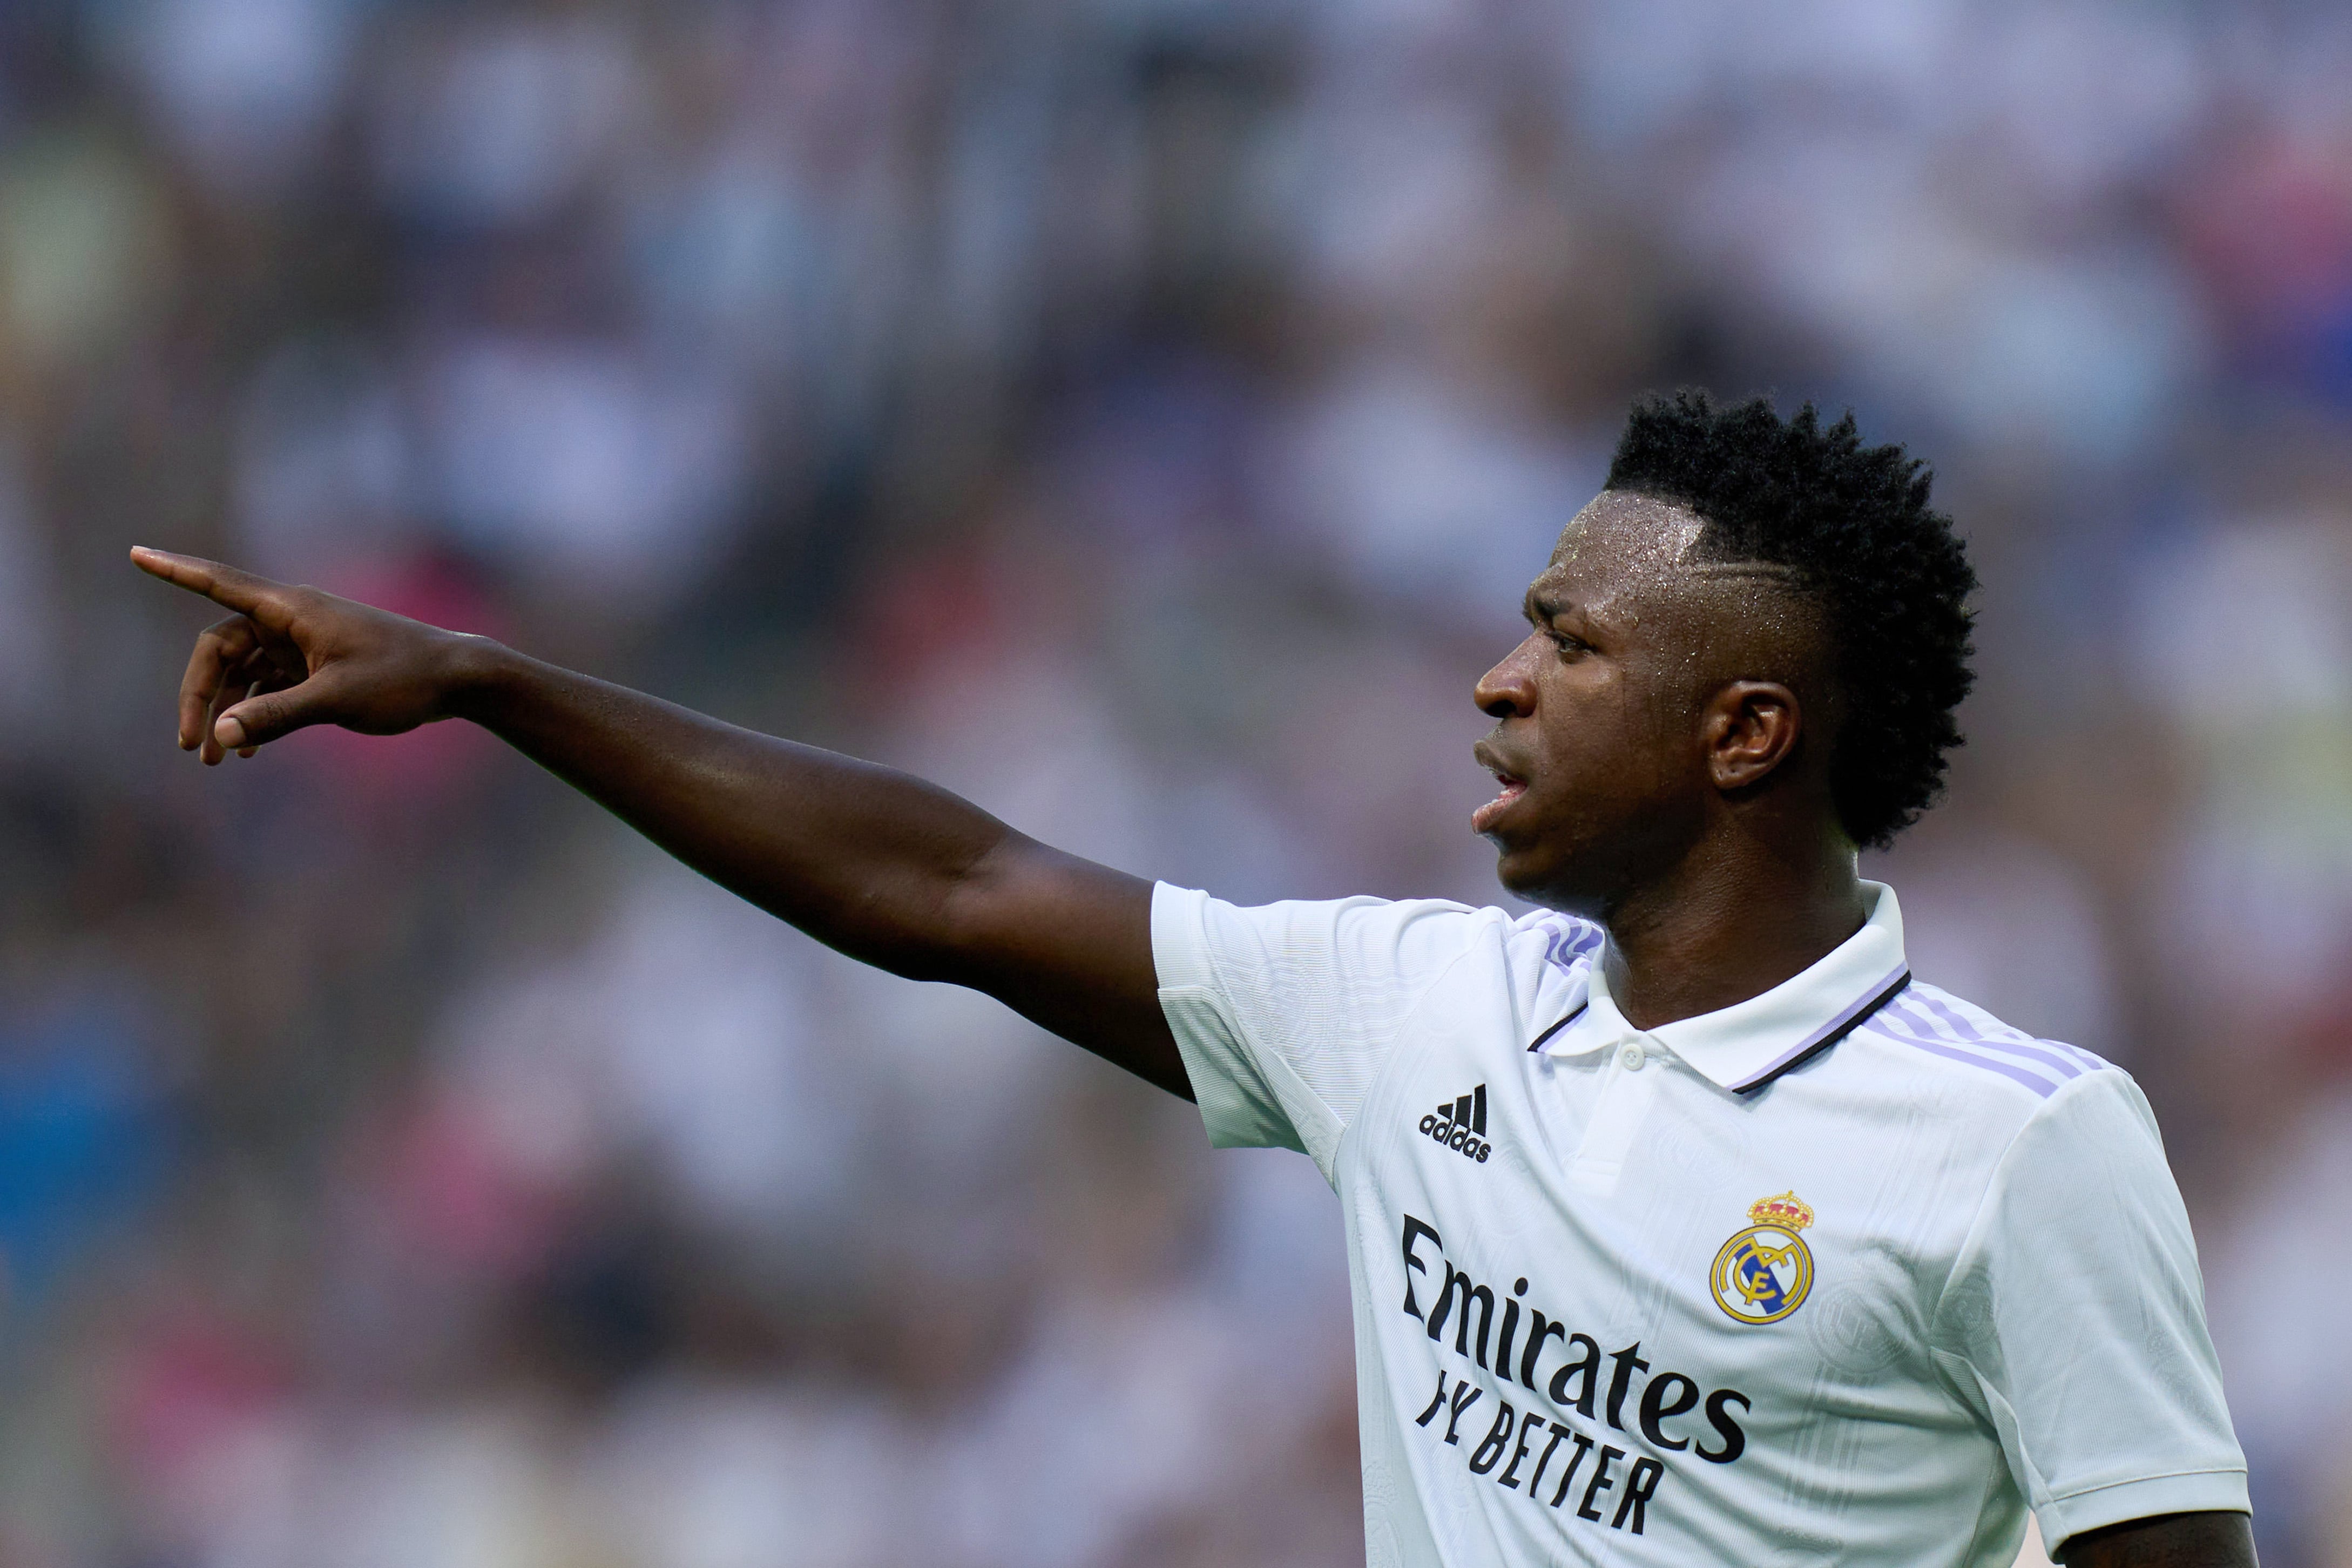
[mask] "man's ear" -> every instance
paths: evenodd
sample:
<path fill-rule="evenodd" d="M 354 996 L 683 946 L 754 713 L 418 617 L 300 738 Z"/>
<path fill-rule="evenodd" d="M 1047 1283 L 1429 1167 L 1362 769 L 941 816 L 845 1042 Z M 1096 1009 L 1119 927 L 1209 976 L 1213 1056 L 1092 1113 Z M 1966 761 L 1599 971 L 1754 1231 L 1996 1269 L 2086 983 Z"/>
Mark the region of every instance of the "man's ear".
<path fill-rule="evenodd" d="M 1791 689 L 1775 681 L 1741 680 L 1725 685 L 1708 702 L 1703 721 L 1703 733 L 1711 780 L 1717 789 L 1730 793 L 1758 784 L 1786 760 L 1796 746 L 1802 726 L 1801 708 Z"/>

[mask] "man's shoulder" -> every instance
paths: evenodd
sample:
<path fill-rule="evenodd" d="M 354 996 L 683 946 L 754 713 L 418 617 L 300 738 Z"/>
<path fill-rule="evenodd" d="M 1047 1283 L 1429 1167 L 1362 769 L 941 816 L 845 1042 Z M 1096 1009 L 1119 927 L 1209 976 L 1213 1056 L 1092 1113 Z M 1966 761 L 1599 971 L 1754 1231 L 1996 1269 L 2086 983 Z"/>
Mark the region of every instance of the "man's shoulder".
<path fill-rule="evenodd" d="M 1857 1026 L 1849 1040 L 1848 1064 L 1862 1069 L 1895 1101 L 1911 1103 L 1926 1091 L 1937 1104 L 1962 1112 L 1962 1120 L 2017 1126 L 2060 1111 L 2084 1092 L 2137 1098 L 2137 1087 L 2124 1070 L 2087 1049 L 2017 1028 L 1977 1004 L 1916 978 Z"/>
<path fill-rule="evenodd" d="M 1180 930 L 1198 932 L 1201 941 L 1234 953 L 1291 957 L 1321 950 L 1359 973 L 1449 966 L 1465 953 L 1480 947 L 1536 966 L 1548 963 L 1561 972 L 1578 968 L 1601 943 L 1601 929 L 1591 922 L 1541 910 L 1526 913 L 1440 898 L 1388 899 L 1366 894 L 1326 900 L 1286 900 L 1251 906 L 1232 902 L 1164 882 L 1155 891 L 1155 918 L 1165 934 Z"/>

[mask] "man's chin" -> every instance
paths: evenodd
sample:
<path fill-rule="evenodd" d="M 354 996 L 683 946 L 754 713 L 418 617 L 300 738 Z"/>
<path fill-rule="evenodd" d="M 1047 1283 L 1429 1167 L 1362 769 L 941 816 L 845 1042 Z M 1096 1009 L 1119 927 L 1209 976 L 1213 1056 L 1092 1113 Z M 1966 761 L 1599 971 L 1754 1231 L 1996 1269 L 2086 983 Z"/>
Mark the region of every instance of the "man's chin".
<path fill-rule="evenodd" d="M 1573 913 L 1582 912 L 1571 906 L 1572 896 L 1560 887 L 1559 868 L 1550 858 L 1528 847 L 1514 847 L 1497 840 L 1496 877 L 1504 889 L 1516 899 L 1537 906 Z"/>
<path fill-rule="evenodd" d="M 1577 876 L 1577 868 L 1556 851 L 1538 846 L 1514 845 L 1490 834 L 1498 853 L 1496 874 L 1504 889 L 1517 899 L 1538 907 L 1599 921 L 1607 901 L 1603 895 L 1588 885 L 1590 879 Z"/>

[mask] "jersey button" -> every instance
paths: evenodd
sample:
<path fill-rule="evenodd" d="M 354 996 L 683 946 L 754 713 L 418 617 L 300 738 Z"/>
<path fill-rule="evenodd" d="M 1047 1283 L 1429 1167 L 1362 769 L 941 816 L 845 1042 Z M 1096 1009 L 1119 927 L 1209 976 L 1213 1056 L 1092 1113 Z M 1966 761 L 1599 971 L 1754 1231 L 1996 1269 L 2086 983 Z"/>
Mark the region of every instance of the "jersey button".
<path fill-rule="evenodd" d="M 1619 1056 L 1621 1065 L 1626 1071 L 1638 1071 L 1643 1067 L 1647 1058 L 1642 1044 L 1635 1042 L 1627 1042 L 1621 1049 Z"/>

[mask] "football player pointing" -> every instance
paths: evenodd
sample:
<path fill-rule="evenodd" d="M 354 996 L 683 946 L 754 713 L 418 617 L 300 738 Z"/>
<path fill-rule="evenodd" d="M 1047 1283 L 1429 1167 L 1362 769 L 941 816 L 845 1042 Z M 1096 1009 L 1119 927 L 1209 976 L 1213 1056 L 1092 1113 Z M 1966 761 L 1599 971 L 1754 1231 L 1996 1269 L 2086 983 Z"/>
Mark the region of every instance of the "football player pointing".
<path fill-rule="evenodd" d="M 2033 1038 L 1909 973 L 1895 893 L 1857 877 L 1856 848 L 1887 842 L 1933 799 L 1968 684 L 1969 569 L 1916 464 L 1814 418 L 1684 395 L 1635 409 L 1601 494 L 1568 524 L 1524 603 L 1529 631 L 1475 689 L 1496 726 L 1475 752 L 1499 786 L 1472 824 L 1498 847 L 1500 880 L 1538 913 L 1364 899 L 1244 909 L 1064 855 L 919 779 L 730 726 L 472 638 L 195 559 L 142 549 L 137 564 L 233 612 L 199 637 L 180 693 L 179 741 L 212 763 L 313 723 L 384 734 L 453 717 L 485 726 L 700 871 L 823 942 L 900 974 L 966 984 L 1200 1107 L 1213 1141 L 1301 1149 L 1339 1191 L 1352 1255 L 1369 1555 L 1374 1563 L 1872 1563 L 2004 1568 L 2033 1512 L 2058 1558 L 2078 1568 L 2230 1568 L 2252 1563 L 2245 1476 L 2205 1326 L 2193 1242 L 2145 1102 L 2126 1075 L 2073 1046 Z"/>

